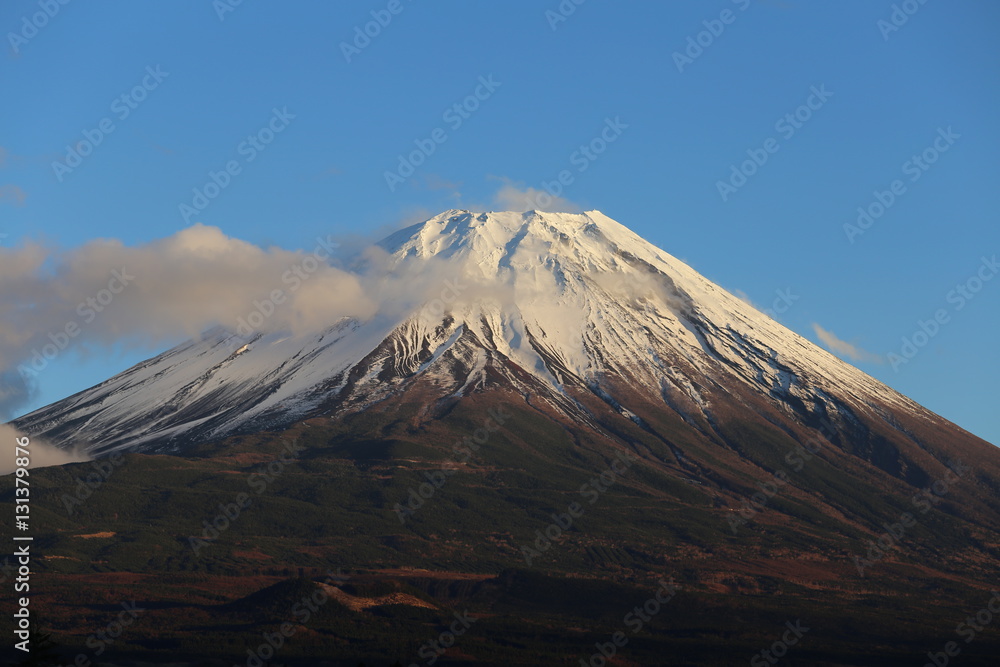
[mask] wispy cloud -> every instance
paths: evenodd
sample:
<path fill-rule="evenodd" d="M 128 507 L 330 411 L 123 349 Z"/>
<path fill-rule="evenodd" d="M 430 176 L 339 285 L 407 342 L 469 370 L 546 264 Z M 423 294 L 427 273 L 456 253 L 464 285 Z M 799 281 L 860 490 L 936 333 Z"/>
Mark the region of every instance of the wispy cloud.
<path fill-rule="evenodd" d="M 30 468 L 36 468 L 52 466 L 75 462 L 82 462 L 90 459 L 84 453 L 75 450 L 64 451 L 40 439 L 32 437 L 28 447 L 30 454 Z M 25 435 L 7 424 L 0 424 L 0 442 L 5 443 L 6 455 L 5 459 L 0 461 L 0 475 L 10 474 L 16 469 L 15 458 L 16 451 L 14 445 L 16 439 Z"/>
<path fill-rule="evenodd" d="M 750 296 L 740 289 L 729 289 L 728 291 L 745 303 L 758 310 L 763 312 L 763 309 L 757 306 L 752 300 Z"/>
<path fill-rule="evenodd" d="M 530 210 L 576 213 L 583 211 L 581 206 L 561 196 L 553 196 L 544 190 L 535 188 L 506 178 L 500 178 L 503 184 L 493 197 L 493 202 L 497 209 L 522 212 Z"/>
<path fill-rule="evenodd" d="M 437 174 L 430 173 L 424 175 L 424 183 L 428 190 L 451 190 L 457 192 L 462 185 L 461 182 L 447 180 Z"/>
<path fill-rule="evenodd" d="M 330 166 L 318 174 L 317 179 L 323 179 L 341 175 L 344 173 L 343 169 L 336 166 Z"/>
<path fill-rule="evenodd" d="M 5 147 L 0 145 L 0 169 L 5 168 L 13 168 L 21 166 L 49 166 L 52 161 L 65 157 L 59 153 L 41 154 L 29 156 L 15 154 Z"/>
<path fill-rule="evenodd" d="M 6 203 L 18 206 L 23 206 L 28 194 L 23 189 L 16 185 L 9 184 L 0 186 L 0 202 Z"/>
<path fill-rule="evenodd" d="M 823 328 L 818 323 L 813 323 L 812 326 L 816 334 L 824 345 L 833 353 L 850 358 L 851 360 L 876 363 L 883 363 L 882 356 L 867 351 L 855 344 L 840 339 L 834 333 Z"/>

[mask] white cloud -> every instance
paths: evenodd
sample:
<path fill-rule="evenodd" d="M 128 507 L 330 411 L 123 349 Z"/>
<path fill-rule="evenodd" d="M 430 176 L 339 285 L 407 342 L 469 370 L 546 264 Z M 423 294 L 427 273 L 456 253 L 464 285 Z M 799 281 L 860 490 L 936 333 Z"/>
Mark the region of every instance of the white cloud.
<path fill-rule="evenodd" d="M 552 212 L 578 213 L 584 210 L 580 206 L 560 196 L 552 196 L 546 191 L 515 182 L 502 177 L 503 184 L 493 197 L 493 201 L 498 210 L 505 210 L 521 212 L 532 210 Z"/>
<path fill-rule="evenodd" d="M 824 345 L 831 351 L 838 355 L 845 356 L 855 361 L 863 361 L 877 363 L 883 363 L 882 356 L 864 350 L 857 345 L 842 340 L 830 331 L 824 329 L 815 322 L 812 326 L 816 334 Z"/>
<path fill-rule="evenodd" d="M 239 320 L 279 289 L 286 296 L 262 329 L 300 332 L 335 321 L 342 316 L 370 317 L 376 310 L 376 302 L 366 294 L 361 277 L 317 259 L 311 248 L 298 252 L 273 247 L 266 249 L 227 236 L 217 228 L 197 224 L 166 238 L 131 248 L 116 240 L 100 239 L 68 251 L 57 251 L 32 243 L 14 248 L 0 246 L 0 375 L 0 418 L 5 417 L 30 400 L 36 374 L 25 371 L 33 358 L 41 368 L 71 346 L 82 351 L 122 343 L 149 350 L 182 337 L 194 337 L 215 324 L 235 329 Z"/>
<path fill-rule="evenodd" d="M 31 437 L 29 441 L 29 445 L 25 448 L 29 453 L 30 462 L 29 469 L 52 466 L 75 462 L 81 462 L 89 460 L 88 456 L 76 451 L 64 451 L 40 439 Z M 17 452 L 15 448 L 16 440 L 25 435 L 9 425 L 0 423 L 0 443 L 3 443 L 3 450 L 6 454 L 3 460 L 0 460 L 0 475 L 11 474 L 16 468 Z"/>

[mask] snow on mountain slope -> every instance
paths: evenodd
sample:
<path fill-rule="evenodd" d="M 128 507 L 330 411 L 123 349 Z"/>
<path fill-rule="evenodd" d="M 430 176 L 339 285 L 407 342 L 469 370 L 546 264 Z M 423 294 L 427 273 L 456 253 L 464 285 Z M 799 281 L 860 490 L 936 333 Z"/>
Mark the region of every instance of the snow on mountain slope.
<path fill-rule="evenodd" d="M 745 381 L 767 391 L 797 392 L 807 384 L 836 387 L 858 398 L 872 397 L 906 410 L 923 410 L 918 405 L 791 331 L 709 281 L 683 263 L 597 211 L 577 215 L 553 213 L 476 213 L 449 211 L 421 224 L 401 231 L 382 242 L 398 266 L 413 258 L 447 258 L 469 282 L 505 286 L 509 292 L 484 297 L 471 287 L 472 299 L 457 300 L 450 309 L 457 322 L 486 340 L 499 331 L 496 349 L 551 382 L 554 364 L 538 364 L 539 352 L 544 350 L 565 371 L 579 378 L 589 378 L 609 367 L 628 369 L 654 389 L 667 371 L 655 348 L 687 361 L 703 374 L 716 373 L 720 364 Z"/>
<path fill-rule="evenodd" d="M 566 393 L 567 386 L 592 390 L 629 415 L 628 407 L 607 393 L 606 379 L 617 376 L 691 420 L 690 410 L 706 413 L 714 395 L 750 389 L 778 405 L 835 414 L 846 406 L 881 414 L 886 407 L 932 417 L 925 409 L 785 328 L 597 210 L 582 214 L 493 212 L 480 213 L 452 210 L 393 234 L 379 244 L 384 251 L 383 312 L 366 321 L 346 317 L 315 334 L 263 333 L 247 342 L 220 328 L 150 359 L 96 386 L 17 420 L 18 429 L 99 454 L 110 450 L 174 451 L 188 444 L 247 430 L 281 426 L 334 402 L 343 410 L 358 410 L 419 379 L 437 386 L 443 396 L 488 389 L 487 372 L 526 393 L 548 388 L 548 401 L 569 413 L 579 407 Z M 414 306 L 400 307 L 397 291 L 421 294 Z"/>

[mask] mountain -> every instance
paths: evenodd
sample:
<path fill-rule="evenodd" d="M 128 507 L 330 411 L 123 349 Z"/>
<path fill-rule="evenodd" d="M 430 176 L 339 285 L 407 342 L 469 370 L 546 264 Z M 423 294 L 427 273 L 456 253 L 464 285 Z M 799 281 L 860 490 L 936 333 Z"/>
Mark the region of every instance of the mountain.
<path fill-rule="evenodd" d="M 732 425 L 768 433 L 792 451 L 804 444 L 871 465 L 918 488 L 946 474 L 950 460 L 988 458 L 995 474 L 995 449 L 786 328 L 601 213 L 480 213 L 452 210 L 395 233 L 381 242 L 386 309 L 364 321 L 347 315 L 317 333 L 211 331 L 75 395 L 22 417 L 13 424 L 24 432 L 99 455 L 111 452 L 183 453 L 186 447 L 235 435 L 282 428 L 320 414 L 330 419 L 413 400 L 421 404 L 419 420 L 433 420 L 464 395 L 501 392 L 573 430 L 608 438 L 657 460 L 693 483 L 703 483 L 714 471 L 680 443 L 687 441 L 736 467 L 756 466 Z M 392 298 L 402 285 L 410 286 L 410 302 Z M 802 456 L 789 453 L 789 465 L 800 466 Z"/>
<path fill-rule="evenodd" d="M 95 454 L 125 453 L 125 461 L 90 499 L 66 505 L 66 495 L 91 464 L 33 471 L 33 502 L 59 516 L 46 545 L 59 559 L 48 564 L 82 591 L 95 584 L 94 571 L 149 576 L 145 591 L 186 611 L 161 612 L 157 642 L 183 642 L 190 614 L 223 618 L 228 607 L 213 607 L 200 591 L 198 609 L 185 607 L 190 585 L 152 578 L 165 572 L 211 580 L 228 604 L 280 583 L 282 569 L 320 573 L 341 565 L 365 571 L 379 597 L 402 586 L 460 610 L 462 604 L 482 615 L 462 650 L 499 664 L 559 664 L 515 660 L 527 647 L 556 656 L 611 636 L 628 608 L 605 609 L 606 600 L 642 602 L 668 574 L 680 583 L 684 612 L 667 614 L 627 648 L 644 665 L 669 646 L 679 664 L 730 664 L 799 613 L 821 625 L 803 640 L 802 664 L 907 664 L 954 637 L 952 619 L 981 608 L 1000 570 L 1000 451 L 809 342 L 597 211 L 580 214 L 451 211 L 391 234 L 356 268 L 383 308 L 371 318 L 344 315 L 320 332 L 211 330 L 92 388 L 16 420 L 20 431 Z M 212 517 L 256 479 L 251 509 L 221 535 L 209 535 Z M 397 631 L 340 611 L 335 626 L 314 632 L 342 638 L 364 622 L 368 638 Z M 435 612 L 422 608 L 396 617 L 418 641 Z M 969 665 L 996 650 L 997 641 L 982 639 L 962 655 Z M 351 655 L 399 658 L 374 639 Z M 708 637 L 734 652 L 713 654 Z M 291 439 L 301 454 L 284 458 Z M 237 591 L 230 577 L 247 577 Z"/>
<path fill-rule="evenodd" d="M 447 212 L 384 239 L 391 274 L 416 275 L 431 262 L 440 275 L 440 296 L 408 313 L 382 314 L 363 322 L 347 316 L 316 334 L 292 336 L 285 332 L 239 336 L 219 328 L 136 366 L 96 386 L 17 420 L 16 426 L 29 433 L 83 446 L 88 451 L 183 451 L 184 444 L 285 425 L 315 412 L 336 413 L 360 409 L 391 395 L 427 385 L 443 397 L 503 387 L 544 401 L 568 417 L 593 421 L 588 394 L 642 426 L 637 410 L 628 409 L 636 401 L 670 411 L 708 439 L 725 441 L 714 425 L 719 411 L 739 407 L 787 430 L 835 423 L 837 430 L 858 428 L 873 449 L 879 448 L 879 432 L 913 441 L 902 421 L 915 420 L 926 428 L 955 429 L 934 414 L 787 329 L 600 212 L 580 214 Z M 873 457 L 900 471 L 911 463 L 888 451 Z"/>

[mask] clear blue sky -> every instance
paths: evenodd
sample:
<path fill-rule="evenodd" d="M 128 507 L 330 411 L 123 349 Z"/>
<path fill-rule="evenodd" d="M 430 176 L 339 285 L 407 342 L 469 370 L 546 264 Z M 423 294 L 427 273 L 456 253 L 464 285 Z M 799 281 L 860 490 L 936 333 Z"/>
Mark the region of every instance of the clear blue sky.
<path fill-rule="evenodd" d="M 725 0 L 663 3 L 588 0 L 556 23 L 559 2 L 268 2 L 248 0 L 219 16 L 224 2 L 69 2 L 36 31 L 26 25 L 40 9 L 37 2 L 10 0 L 0 10 L 5 49 L 0 59 L 4 104 L 0 106 L 0 233 L 5 247 L 40 238 L 67 249 L 102 236 L 134 245 L 171 235 L 195 220 L 255 244 L 310 249 L 319 234 L 372 236 L 416 214 L 493 204 L 504 180 L 536 189 L 568 169 L 572 179 L 562 196 L 583 208 L 603 211 L 722 285 L 767 308 L 783 289 L 798 297 L 777 319 L 820 344 L 815 324 L 837 337 L 826 340 L 865 371 L 976 434 L 1000 444 L 997 380 L 1000 279 L 985 282 L 971 300 L 948 293 L 982 271 L 981 258 L 999 253 L 1000 59 L 1000 3 L 930 0 L 893 29 L 890 1 Z M 96 383 L 158 350 L 111 349 L 65 354 L 40 378 L 41 392 L 29 410 Z M 446 138 L 403 184 L 390 191 L 384 174 L 438 127 Z M 232 159 L 241 171 L 198 215 L 184 219 L 178 208 Z M 115 128 L 72 172 L 56 174 L 51 164 L 107 118 Z M 909 362 L 893 368 L 886 358 L 942 308 L 948 319 Z M 903 188 L 882 216 L 850 243 L 844 228 L 897 179 Z M 275 107 L 295 116 L 252 161 L 242 141 L 268 124 Z M 718 186 L 751 150 L 767 161 L 724 201 Z M 573 153 L 599 136 L 609 117 L 628 126 L 593 162 Z M 477 89 L 481 77 L 500 83 L 466 118 L 442 115 Z M 342 46 L 373 20 L 371 12 L 392 20 L 347 60 Z M 674 56 L 712 27 L 700 39 L 706 46 L 687 63 Z M 775 123 L 811 100 L 798 128 Z M 145 81 L 132 110 L 119 100 Z M 934 164 L 905 163 L 927 150 Z M 810 99 L 813 86 L 833 94 Z"/>

